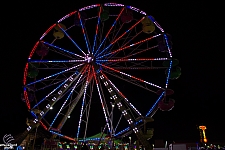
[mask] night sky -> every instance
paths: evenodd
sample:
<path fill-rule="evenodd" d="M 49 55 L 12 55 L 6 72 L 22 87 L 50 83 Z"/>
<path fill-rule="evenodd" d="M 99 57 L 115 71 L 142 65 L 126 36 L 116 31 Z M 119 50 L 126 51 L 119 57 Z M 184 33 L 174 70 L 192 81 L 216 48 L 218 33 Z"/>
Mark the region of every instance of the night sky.
<path fill-rule="evenodd" d="M 168 33 L 172 35 L 173 47 L 173 57 L 179 59 L 182 72 L 181 78 L 170 83 L 175 93 L 173 97 L 176 101 L 174 109 L 169 112 L 162 112 L 158 111 L 154 117 L 155 121 L 155 139 L 178 140 L 198 141 L 199 135 L 196 125 L 202 124 L 207 126 L 206 134 L 209 141 L 225 140 L 225 135 L 224 108 L 225 104 L 224 87 L 225 82 L 224 77 L 225 76 L 224 61 L 224 36 L 221 34 L 223 26 L 218 22 L 222 20 L 222 9 L 219 8 L 220 4 L 209 3 L 205 1 L 201 2 L 180 1 L 174 2 L 166 1 L 148 1 L 148 4 L 143 0 L 139 0 L 136 2 L 124 3 L 141 9 L 154 17 L 164 29 Z M 10 3 L 0 6 L 8 9 L 5 11 L 1 10 L 1 92 L 0 96 L 1 102 L 0 117 L 1 121 L 0 138 L 5 134 L 10 134 L 15 135 L 25 130 L 26 126 L 27 109 L 25 105 L 21 100 L 23 72 L 27 58 L 33 46 L 47 28 L 65 15 L 81 7 L 93 4 L 88 2 L 80 1 L 52 2 L 37 1 L 22 2 L 22 1 Z"/>

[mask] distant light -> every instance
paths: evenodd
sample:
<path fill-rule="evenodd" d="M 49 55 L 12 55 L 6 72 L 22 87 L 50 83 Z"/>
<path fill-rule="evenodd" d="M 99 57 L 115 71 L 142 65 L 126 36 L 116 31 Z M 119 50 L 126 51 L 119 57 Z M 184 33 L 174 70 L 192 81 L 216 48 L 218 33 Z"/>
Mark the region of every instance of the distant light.
<path fill-rule="evenodd" d="M 51 111 L 53 108 L 54 107 L 50 107 Z"/>
<path fill-rule="evenodd" d="M 70 116 L 67 117 L 70 118 Z"/>

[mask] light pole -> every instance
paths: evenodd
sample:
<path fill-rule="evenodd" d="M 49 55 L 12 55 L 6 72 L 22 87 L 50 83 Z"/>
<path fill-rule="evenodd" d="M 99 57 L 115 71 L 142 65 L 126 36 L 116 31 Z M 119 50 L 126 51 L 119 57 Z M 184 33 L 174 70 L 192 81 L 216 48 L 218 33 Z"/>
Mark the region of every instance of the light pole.
<path fill-rule="evenodd" d="M 114 135 L 113 122 L 113 112 L 115 105 L 115 104 L 111 102 L 112 109 L 111 112 L 111 120 L 110 118 L 111 122 L 110 120 L 111 126 L 111 134 L 110 132 L 111 136 L 111 147 L 113 150 L 114 143 L 113 139 Z"/>
<path fill-rule="evenodd" d="M 112 109 L 111 112 L 111 120 L 110 118 L 111 122 L 110 120 L 111 126 L 111 136 L 115 135 L 114 134 L 113 123 L 113 112 L 115 105 L 115 104 L 111 102 Z"/>
<path fill-rule="evenodd" d="M 129 148 L 130 150 L 131 148 L 131 137 L 129 137 L 129 143 L 130 141 Z"/>

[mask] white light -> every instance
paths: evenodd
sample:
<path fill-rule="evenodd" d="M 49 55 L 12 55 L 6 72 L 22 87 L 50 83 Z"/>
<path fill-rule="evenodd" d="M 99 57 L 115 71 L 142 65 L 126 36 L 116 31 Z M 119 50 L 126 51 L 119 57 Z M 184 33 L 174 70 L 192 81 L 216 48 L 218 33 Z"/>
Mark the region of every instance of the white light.
<path fill-rule="evenodd" d="M 50 107 L 51 111 L 53 108 L 54 107 Z"/>
<path fill-rule="evenodd" d="M 70 116 L 67 117 L 70 118 Z"/>

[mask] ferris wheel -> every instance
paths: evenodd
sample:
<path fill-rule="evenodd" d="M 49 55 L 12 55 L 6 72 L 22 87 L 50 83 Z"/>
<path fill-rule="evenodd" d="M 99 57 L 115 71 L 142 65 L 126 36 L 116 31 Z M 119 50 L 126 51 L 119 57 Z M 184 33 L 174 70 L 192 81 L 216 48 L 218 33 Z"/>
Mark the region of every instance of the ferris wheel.
<path fill-rule="evenodd" d="M 47 30 L 36 43 L 30 53 L 25 67 L 23 83 L 24 85 L 23 99 L 26 103 L 28 109 L 34 118 L 29 123 L 26 131 L 17 139 L 17 143 L 21 143 L 28 133 L 40 125 L 54 135 L 74 141 L 85 140 L 92 134 L 102 131 L 110 134 L 114 137 L 119 137 L 134 133 L 145 147 L 150 147 L 145 134 L 142 130 L 140 125 L 144 123 L 146 118 L 153 116 L 158 109 L 170 111 L 174 105 L 174 101 L 166 97 L 173 94 L 173 90 L 167 88 L 170 80 L 176 79 L 181 75 L 181 70 L 178 66 L 178 60 L 172 58 L 171 48 L 172 48 L 171 36 L 164 32 L 163 28 L 157 23 L 155 19 L 139 9 L 134 7 L 121 4 L 111 3 L 105 3 L 84 7 L 68 14 L 51 26 Z"/>

